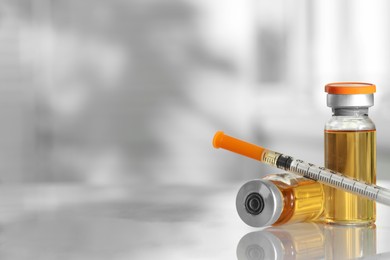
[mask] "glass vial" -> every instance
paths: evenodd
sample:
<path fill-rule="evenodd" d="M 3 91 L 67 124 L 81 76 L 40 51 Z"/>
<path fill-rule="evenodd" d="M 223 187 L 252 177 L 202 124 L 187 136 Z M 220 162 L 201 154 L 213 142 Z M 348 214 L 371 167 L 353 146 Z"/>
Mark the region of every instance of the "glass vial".
<path fill-rule="evenodd" d="M 324 195 L 322 185 L 318 182 L 295 175 L 287 173 L 275 174 L 265 176 L 263 179 L 249 181 L 242 186 L 237 194 L 236 203 L 237 212 L 242 220 L 251 227 L 259 227 L 314 220 L 318 218 L 323 212 Z"/>
<path fill-rule="evenodd" d="M 326 85 L 325 90 L 328 93 L 327 98 L 327 105 L 332 108 L 333 116 L 325 125 L 324 143 L 325 155 L 325 167 L 342 173 L 353 178 L 370 183 L 376 184 L 376 132 L 374 123 L 368 116 L 368 108 L 374 105 L 374 99 L 373 94 L 376 89 L 375 85 L 367 83 L 355 83 L 346 82 L 342 83 L 333 83 Z M 324 214 L 324 219 L 326 223 L 349 224 L 357 225 L 374 224 L 376 217 L 375 202 L 369 200 L 328 186 L 324 186 L 325 197 Z"/>

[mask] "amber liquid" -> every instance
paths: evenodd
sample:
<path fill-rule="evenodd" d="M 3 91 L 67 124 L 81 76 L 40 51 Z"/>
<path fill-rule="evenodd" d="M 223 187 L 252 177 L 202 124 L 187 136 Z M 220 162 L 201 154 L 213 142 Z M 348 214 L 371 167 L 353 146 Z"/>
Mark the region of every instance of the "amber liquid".
<path fill-rule="evenodd" d="M 370 183 L 376 184 L 376 130 L 368 131 L 325 131 L 325 167 L 342 173 L 353 178 Z M 325 198 L 324 215 L 325 221 L 329 223 L 348 224 L 371 224 L 375 222 L 376 218 L 376 213 L 375 202 L 334 188 L 329 187 L 324 185 Z"/>
<path fill-rule="evenodd" d="M 278 181 L 272 181 L 280 190 L 282 192 L 284 200 L 284 207 L 281 215 L 277 221 L 272 225 L 278 225 L 286 223 L 292 223 L 313 220 L 317 218 L 321 215 L 323 211 L 324 201 L 324 194 L 322 186 L 320 183 L 308 179 L 300 178 L 299 177 L 297 185 L 288 185 L 282 182 Z"/>

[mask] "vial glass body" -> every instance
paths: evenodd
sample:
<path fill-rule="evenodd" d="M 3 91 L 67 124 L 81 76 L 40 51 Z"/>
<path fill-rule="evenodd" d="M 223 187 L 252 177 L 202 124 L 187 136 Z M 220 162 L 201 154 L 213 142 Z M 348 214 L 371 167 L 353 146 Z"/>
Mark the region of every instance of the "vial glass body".
<path fill-rule="evenodd" d="M 303 177 L 290 174 L 275 174 L 266 176 L 264 179 L 271 181 L 275 185 L 276 185 L 282 194 L 284 204 L 282 212 L 280 216 L 273 226 L 289 223 L 293 223 L 314 220 L 318 218 L 323 213 L 324 197 L 324 192 L 321 184 L 315 181 Z"/>
<path fill-rule="evenodd" d="M 333 116 L 325 125 L 324 143 L 325 147 L 325 167 L 342 173 L 353 178 L 370 183 L 376 184 L 376 132 L 374 123 L 368 116 L 368 108 L 356 107 L 343 108 L 333 109 Z M 324 219 L 326 223 L 347 224 L 373 224 L 376 219 L 376 215 L 375 202 L 343 191 L 326 186 L 324 186 L 325 197 L 324 212 Z"/>

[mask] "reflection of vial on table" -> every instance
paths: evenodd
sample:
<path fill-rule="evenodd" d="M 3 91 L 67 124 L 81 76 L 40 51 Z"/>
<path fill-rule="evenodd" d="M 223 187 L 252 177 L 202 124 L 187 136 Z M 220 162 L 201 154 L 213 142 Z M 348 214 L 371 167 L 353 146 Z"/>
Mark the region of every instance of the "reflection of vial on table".
<path fill-rule="evenodd" d="M 375 125 L 368 116 L 368 108 L 374 105 L 373 94 L 375 91 L 375 85 L 364 83 L 332 83 L 325 86 L 325 91 L 328 93 L 327 98 L 327 106 L 332 107 L 333 117 L 325 124 L 325 167 L 362 181 L 375 184 L 376 182 L 376 136 Z M 376 215 L 375 208 L 375 202 L 328 186 L 324 186 L 325 198 L 324 215 L 325 221 L 329 223 L 348 224 L 371 224 L 375 222 Z"/>
<path fill-rule="evenodd" d="M 242 237 L 237 246 L 237 259 L 240 260 L 287 259 L 324 259 L 324 246 L 323 225 L 312 223 L 297 223 L 294 224 L 268 228 L 261 231 L 253 232 L 249 233 Z"/>
<path fill-rule="evenodd" d="M 353 259 L 372 256 L 376 254 L 376 229 L 375 225 L 363 226 L 330 225 L 324 225 L 325 249 L 325 259 Z"/>
<path fill-rule="evenodd" d="M 323 206 L 324 198 L 322 185 L 315 181 L 292 174 L 286 173 L 284 174 L 278 174 L 268 175 L 262 179 L 249 181 L 242 186 L 237 194 L 236 203 L 236 208 L 241 219 L 247 224 L 254 227 L 258 227 L 314 220 L 318 218 L 323 211 Z"/>

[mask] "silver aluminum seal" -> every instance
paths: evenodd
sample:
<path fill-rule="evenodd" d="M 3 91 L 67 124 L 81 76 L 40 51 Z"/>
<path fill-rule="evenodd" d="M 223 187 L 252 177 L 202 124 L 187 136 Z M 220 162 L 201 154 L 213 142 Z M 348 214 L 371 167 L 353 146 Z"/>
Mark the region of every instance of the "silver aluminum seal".
<path fill-rule="evenodd" d="M 348 94 L 344 95 L 340 94 L 327 94 L 327 106 L 330 107 L 334 108 L 353 107 L 370 107 L 374 105 L 374 95 L 372 94 Z"/>
<path fill-rule="evenodd" d="M 276 222 L 279 218 L 282 212 L 284 204 L 282 195 L 279 189 L 271 182 L 267 180 L 262 179 L 260 180 L 253 180 L 246 183 L 241 187 L 237 195 L 236 200 L 236 208 L 239 215 L 242 220 L 248 225 L 254 227 L 262 227 L 271 225 Z M 246 207 L 247 197 L 254 193 L 258 193 L 263 200 L 263 207 L 262 211 L 258 214 L 253 214 L 249 213 Z"/>

